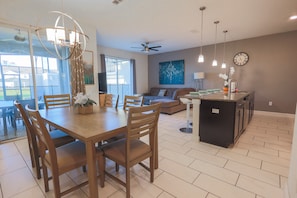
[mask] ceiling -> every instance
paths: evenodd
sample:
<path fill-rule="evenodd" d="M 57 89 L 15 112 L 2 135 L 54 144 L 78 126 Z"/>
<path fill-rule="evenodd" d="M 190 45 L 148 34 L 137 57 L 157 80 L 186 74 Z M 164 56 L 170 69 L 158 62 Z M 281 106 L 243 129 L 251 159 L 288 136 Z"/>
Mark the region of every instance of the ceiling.
<path fill-rule="evenodd" d="M 63 11 L 73 17 L 81 24 L 82 28 L 86 25 L 96 28 L 97 34 L 97 44 L 102 46 L 142 53 L 140 49 L 133 47 L 141 47 L 141 43 L 150 42 L 150 46 L 161 45 L 158 52 L 150 51 L 150 54 L 156 54 L 201 46 L 200 38 L 201 34 L 201 11 L 198 9 L 202 6 L 206 6 L 204 13 L 203 40 L 202 45 L 209 45 L 214 43 L 215 39 L 215 28 L 214 21 L 219 19 L 217 39 L 218 44 L 224 41 L 224 37 L 223 30 L 228 30 L 226 37 L 226 41 L 238 40 L 289 31 L 297 30 L 297 20 L 293 21 L 288 20 L 290 16 L 297 13 L 297 0 L 182 0 L 124 0 L 116 5 L 112 3 L 112 0 L 48 0 L 44 1 L 36 0 L 0 0 L 0 18 L 15 21 L 22 23 L 35 25 L 38 18 L 49 11 L 56 10 Z"/>

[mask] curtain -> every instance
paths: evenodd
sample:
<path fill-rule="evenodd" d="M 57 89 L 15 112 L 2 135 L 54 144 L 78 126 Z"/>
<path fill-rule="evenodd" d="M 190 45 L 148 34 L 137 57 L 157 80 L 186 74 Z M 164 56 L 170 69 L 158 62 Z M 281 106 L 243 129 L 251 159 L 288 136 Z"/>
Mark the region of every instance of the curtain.
<path fill-rule="evenodd" d="M 101 72 L 106 72 L 106 68 L 105 55 L 104 54 L 100 54 L 101 62 Z"/>
<path fill-rule="evenodd" d="M 82 92 L 84 95 L 86 91 L 85 89 L 84 74 L 83 57 L 79 55 L 82 53 L 80 46 L 78 47 L 74 47 L 71 52 L 72 53 L 73 53 L 70 59 L 71 65 L 71 92 L 72 96 L 76 96 L 78 94 L 76 93 Z M 78 57 L 79 56 L 81 57 Z"/>
<path fill-rule="evenodd" d="M 136 94 L 137 93 L 136 80 L 136 72 L 135 59 L 130 59 L 130 64 L 132 69 L 133 83 L 133 94 Z"/>

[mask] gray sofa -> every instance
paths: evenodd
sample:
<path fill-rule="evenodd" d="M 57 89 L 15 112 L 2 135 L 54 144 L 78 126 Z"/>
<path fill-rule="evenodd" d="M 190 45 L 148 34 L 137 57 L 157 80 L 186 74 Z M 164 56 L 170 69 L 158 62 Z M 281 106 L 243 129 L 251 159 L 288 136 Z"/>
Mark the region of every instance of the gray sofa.
<path fill-rule="evenodd" d="M 160 111 L 161 113 L 165 113 L 170 115 L 175 113 L 186 109 L 186 105 L 182 103 L 179 99 L 182 96 L 191 92 L 195 91 L 195 89 L 193 88 L 161 88 L 153 87 L 155 88 L 151 88 L 149 93 L 142 94 L 144 95 L 144 104 L 149 105 L 147 104 L 161 103 L 161 107 Z"/>

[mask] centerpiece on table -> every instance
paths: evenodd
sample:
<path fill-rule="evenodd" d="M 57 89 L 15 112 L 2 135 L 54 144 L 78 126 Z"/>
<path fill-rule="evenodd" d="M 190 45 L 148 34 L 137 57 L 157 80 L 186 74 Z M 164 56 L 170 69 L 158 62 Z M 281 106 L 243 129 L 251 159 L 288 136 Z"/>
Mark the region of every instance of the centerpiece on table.
<path fill-rule="evenodd" d="M 78 108 L 78 112 L 81 114 L 86 114 L 93 113 L 93 104 L 95 104 L 97 103 L 93 100 L 89 98 L 87 94 L 84 94 L 80 92 L 81 93 L 77 93 L 77 94 L 78 95 L 73 98 L 75 99 L 74 106 Z"/>
<path fill-rule="evenodd" d="M 230 67 L 229 72 L 224 74 L 220 73 L 219 76 L 220 78 L 224 79 L 224 83 L 223 90 L 224 92 L 228 92 L 231 81 L 231 79 L 232 75 L 236 72 L 235 71 L 234 67 Z"/>

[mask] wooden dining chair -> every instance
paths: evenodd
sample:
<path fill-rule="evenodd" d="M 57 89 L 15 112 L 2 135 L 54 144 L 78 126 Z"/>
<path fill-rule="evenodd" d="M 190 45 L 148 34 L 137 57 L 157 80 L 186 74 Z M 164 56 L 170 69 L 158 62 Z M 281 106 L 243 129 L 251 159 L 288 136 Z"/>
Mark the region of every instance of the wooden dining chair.
<path fill-rule="evenodd" d="M 126 198 L 130 197 L 130 168 L 139 163 L 143 167 L 150 172 L 150 182 L 154 182 L 154 176 L 155 152 L 155 139 L 157 127 L 158 120 L 160 112 L 160 104 L 158 103 L 153 105 L 140 107 L 130 107 L 128 114 L 127 127 L 126 138 L 101 146 L 104 153 L 104 157 L 108 158 L 113 161 L 117 164 L 125 167 L 126 171 L 126 180 L 124 181 L 116 177 L 112 174 L 106 171 L 105 173 L 120 184 L 126 187 Z M 149 166 L 142 163 L 141 162 L 149 157 L 150 161 Z M 148 142 L 144 142 L 141 138 L 148 135 Z M 116 170 L 118 171 L 118 167 Z"/>
<path fill-rule="evenodd" d="M 62 192 L 60 187 L 60 183 L 59 176 L 65 173 L 83 166 L 87 165 L 86 152 L 85 144 L 80 141 L 75 141 L 61 146 L 56 148 L 53 141 L 50 136 L 50 133 L 45 126 L 44 121 L 40 116 L 39 111 L 31 109 L 27 106 L 26 107 L 27 112 L 33 126 L 34 132 L 38 136 L 39 149 L 41 158 L 44 182 L 45 188 L 45 192 L 49 192 L 49 182 L 48 169 L 50 169 L 52 175 L 54 192 L 56 198 L 59 198 L 64 195 L 80 188 L 88 183 L 88 181 L 83 182 L 72 187 Z M 104 165 L 103 152 L 98 149 L 96 153 L 97 160 L 100 177 L 100 183 L 101 187 L 104 187 Z"/>
<path fill-rule="evenodd" d="M 39 162 L 40 157 L 38 147 L 37 138 L 32 127 L 32 125 L 29 119 L 27 114 L 24 109 L 23 105 L 17 101 L 15 101 L 14 104 L 19 113 L 22 118 L 26 128 L 26 131 L 30 154 L 32 167 L 36 169 L 36 176 L 39 180 L 41 177 L 41 171 L 40 160 Z M 49 134 L 56 148 L 57 147 L 58 147 L 71 142 L 75 141 L 75 139 L 67 134 L 59 130 L 52 130 Z"/>
<path fill-rule="evenodd" d="M 123 108 L 125 110 L 129 110 L 130 107 L 138 107 L 143 105 L 143 96 L 131 96 L 125 95 L 124 99 L 124 103 Z"/>
<path fill-rule="evenodd" d="M 117 108 L 118 106 L 119 95 L 117 94 L 105 94 L 104 105 L 102 106 L 107 107 L 112 107 Z"/>
<path fill-rule="evenodd" d="M 44 100 L 46 108 L 47 109 L 51 108 L 64 107 L 71 106 L 70 94 L 59 94 L 57 95 L 44 95 Z"/>

